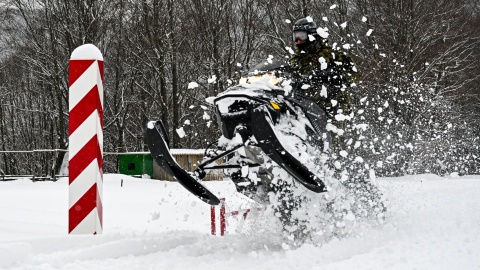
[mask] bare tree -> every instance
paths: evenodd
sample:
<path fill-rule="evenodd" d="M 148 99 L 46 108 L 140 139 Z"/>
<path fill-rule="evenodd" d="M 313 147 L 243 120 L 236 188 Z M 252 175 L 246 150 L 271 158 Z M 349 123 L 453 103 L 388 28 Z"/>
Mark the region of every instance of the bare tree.
<path fill-rule="evenodd" d="M 172 0 L 112 1 L 8 0 L 0 3 L 0 150 L 25 150 L 39 148 L 66 148 L 68 136 L 68 60 L 73 50 L 82 44 L 92 43 L 99 47 L 105 57 L 105 151 L 144 151 L 142 131 L 148 120 L 161 119 L 167 126 L 173 147 L 202 148 L 219 136 L 212 106 L 204 99 L 214 96 L 236 82 L 248 70 L 271 55 L 286 60 L 290 57 L 292 24 L 301 17 L 311 16 L 319 26 L 328 30 L 330 43 L 334 48 L 344 50 L 353 58 L 362 74 L 362 83 L 351 90 L 355 112 L 345 139 L 351 153 L 364 157 L 367 167 L 376 167 L 380 175 L 423 172 L 447 173 L 453 171 L 478 172 L 480 151 L 477 147 L 480 127 L 480 94 L 477 87 L 480 82 L 479 41 L 480 5 L 476 0 L 405 0 L 391 1 L 369 0 L 276 1 L 254 0 L 239 1 L 235 0 Z M 34 157 L 23 154 L 2 154 L 2 170 L 17 173 L 29 171 L 29 164 L 36 164 L 38 170 L 47 171 L 49 156 Z M 108 159 L 107 170 L 115 170 L 116 160 Z M 175 131 L 182 127 L 187 135 L 182 138 Z M 61 160 L 60 154 L 56 159 L 57 168 Z M 188 87 L 194 81 L 199 87 Z M 449 158 L 437 159 L 446 153 Z"/>

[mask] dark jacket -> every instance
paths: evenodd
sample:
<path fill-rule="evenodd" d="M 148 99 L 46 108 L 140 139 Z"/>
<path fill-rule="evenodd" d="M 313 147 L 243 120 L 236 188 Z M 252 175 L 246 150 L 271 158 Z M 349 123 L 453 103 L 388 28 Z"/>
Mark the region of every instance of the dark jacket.
<path fill-rule="evenodd" d="M 342 109 L 344 115 L 350 114 L 351 110 L 350 106 L 351 100 L 348 92 L 352 83 L 358 83 L 360 76 L 352 59 L 347 55 L 328 46 L 322 41 L 317 39 L 302 50 L 297 49 L 295 55 L 290 59 L 292 71 L 292 77 L 294 84 L 294 90 L 299 91 L 313 100 L 326 110 L 327 116 L 334 121 L 334 117 L 338 109 Z M 306 85 L 310 86 L 306 89 L 300 89 L 308 87 Z"/>

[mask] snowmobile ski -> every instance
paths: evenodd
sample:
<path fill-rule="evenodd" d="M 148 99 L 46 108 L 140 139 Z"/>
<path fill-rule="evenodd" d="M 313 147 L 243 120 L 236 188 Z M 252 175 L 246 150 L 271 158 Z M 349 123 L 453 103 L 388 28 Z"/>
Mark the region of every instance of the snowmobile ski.
<path fill-rule="evenodd" d="M 327 191 L 325 185 L 318 176 L 313 173 L 287 151 L 282 145 L 275 134 L 272 121 L 267 110 L 264 106 L 261 106 L 252 110 L 251 124 L 252 132 L 262 150 L 277 164 L 308 189 L 318 193 Z"/>
<path fill-rule="evenodd" d="M 189 173 L 180 167 L 171 154 L 167 143 L 168 139 L 165 129 L 161 121 L 151 121 L 145 131 L 145 141 L 155 162 L 185 188 L 200 199 L 205 202 L 211 205 L 216 205 L 220 204 L 220 200 L 210 191 L 205 186 L 199 182 L 195 176 Z"/>

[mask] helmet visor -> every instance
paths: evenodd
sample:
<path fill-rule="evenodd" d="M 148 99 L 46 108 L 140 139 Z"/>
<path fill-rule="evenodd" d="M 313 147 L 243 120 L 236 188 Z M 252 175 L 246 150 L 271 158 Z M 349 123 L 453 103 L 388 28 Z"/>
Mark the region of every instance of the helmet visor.
<path fill-rule="evenodd" d="M 305 31 L 294 31 L 293 34 L 293 41 L 296 42 L 298 40 L 303 41 L 307 41 L 308 39 L 308 33 Z"/>

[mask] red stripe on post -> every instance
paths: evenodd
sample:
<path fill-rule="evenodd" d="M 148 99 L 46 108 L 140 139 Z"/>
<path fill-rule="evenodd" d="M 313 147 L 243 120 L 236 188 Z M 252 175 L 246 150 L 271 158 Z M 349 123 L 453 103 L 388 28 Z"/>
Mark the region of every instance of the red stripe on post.
<path fill-rule="evenodd" d="M 70 111 L 69 124 L 69 133 L 70 135 L 97 109 L 99 116 L 103 115 L 103 111 L 99 95 L 98 87 L 96 84 L 75 107 Z M 103 117 L 99 117 L 101 126 L 103 130 Z"/>
<path fill-rule="evenodd" d="M 100 72 L 102 83 L 103 85 L 104 83 L 104 62 L 102 61 L 98 61 L 99 69 L 100 67 Z"/>
<path fill-rule="evenodd" d="M 97 60 L 70 60 L 69 71 L 69 86 L 71 86 L 88 68 Z M 103 68 L 103 61 L 102 63 L 102 68 Z M 103 74 L 103 70 L 101 72 L 101 74 Z M 103 75 L 102 78 L 103 80 Z"/>
<path fill-rule="evenodd" d="M 97 187 L 96 182 L 69 210 L 69 233 L 73 231 L 85 218 L 89 214 L 96 208 L 97 204 Z"/>
<path fill-rule="evenodd" d="M 76 180 L 77 178 L 90 163 L 96 158 L 98 163 L 99 168 L 103 168 L 103 159 L 98 158 L 100 150 L 100 148 L 97 136 L 93 136 L 85 145 L 75 156 L 70 159 L 69 170 L 69 184 Z"/>

